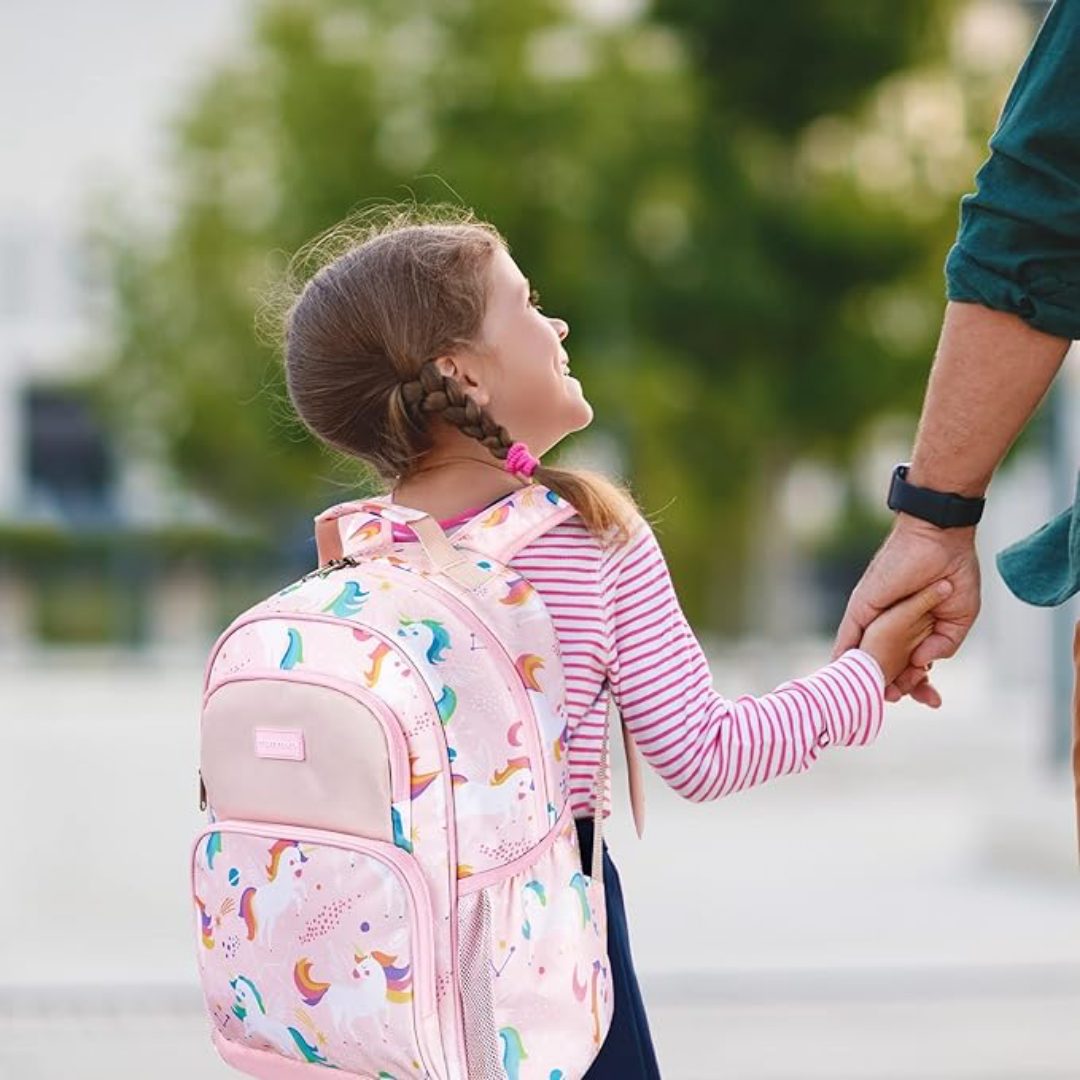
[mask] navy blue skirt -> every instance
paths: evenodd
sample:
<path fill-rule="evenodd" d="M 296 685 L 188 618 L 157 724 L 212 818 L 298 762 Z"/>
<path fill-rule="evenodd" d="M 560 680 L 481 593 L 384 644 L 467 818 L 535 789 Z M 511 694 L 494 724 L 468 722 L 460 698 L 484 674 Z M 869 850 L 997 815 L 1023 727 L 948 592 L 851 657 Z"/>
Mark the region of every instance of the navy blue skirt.
<path fill-rule="evenodd" d="M 598 1056 L 585 1074 L 584 1080 L 661 1080 L 646 1014 L 632 960 L 625 909 L 620 879 L 604 842 L 602 860 L 607 912 L 607 943 L 614 993 L 614 1010 L 610 1028 Z M 593 844 L 593 820 L 589 818 L 576 819 L 583 867 L 591 866 Z"/>

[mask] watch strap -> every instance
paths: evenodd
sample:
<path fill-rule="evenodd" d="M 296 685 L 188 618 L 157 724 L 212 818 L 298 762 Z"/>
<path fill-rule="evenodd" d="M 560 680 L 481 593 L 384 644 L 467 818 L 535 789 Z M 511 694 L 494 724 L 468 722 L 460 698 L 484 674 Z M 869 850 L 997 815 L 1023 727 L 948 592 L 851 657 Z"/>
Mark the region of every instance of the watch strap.
<path fill-rule="evenodd" d="M 911 463 L 904 463 L 896 466 L 893 473 L 887 503 L 890 509 L 910 514 L 943 528 L 971 526 L 981 520 L 986 498 L 965 496 L 952 492 L 943 492 L 912 484 L 906 479 Z"/>

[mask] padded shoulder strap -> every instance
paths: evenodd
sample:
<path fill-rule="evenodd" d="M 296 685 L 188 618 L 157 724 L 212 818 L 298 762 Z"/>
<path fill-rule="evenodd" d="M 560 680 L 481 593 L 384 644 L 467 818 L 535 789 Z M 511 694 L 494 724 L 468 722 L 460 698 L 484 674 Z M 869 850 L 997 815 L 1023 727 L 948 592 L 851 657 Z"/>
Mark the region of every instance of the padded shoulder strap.
<path fill-rule="evenodd" d="M 499 563 L 506 563 L 523 547 L 562 521 L 575 515 L 576 511 L 572 505 L 542 484 L 530 484 L 509 494 L 481 512 L 450 536 L 450 543 L 490 557 Z M 388 494 L 367 499 L 340 503 L 328 508 L 314 518 L 319 566 L 345 555 L 355 556 L 374 553 L 392 544 L 391 520 L 405 521 L 419 512 L 392 502 Z"/>
<path fill-rule="evenodd" d="M 559 523 L 575 515 L 577 511 L 572 505 L 545 486 L 537 483 L 532 483 L 511 493 L 483 511 L 451 535 L 453 543 L 490 557 L 495 561 L 505 564 L 526 545 Z"/>
<path fill-rule="evenodd" d="M 314 518 L 318 563 L 321 568 L 330 561 L 348 555 L 355 556 L 374 552 L 392 543 L 391 522 L 380 515 L 387 500 L 385 496 L 372 499 L 342 502 L 327 508 Z"/>

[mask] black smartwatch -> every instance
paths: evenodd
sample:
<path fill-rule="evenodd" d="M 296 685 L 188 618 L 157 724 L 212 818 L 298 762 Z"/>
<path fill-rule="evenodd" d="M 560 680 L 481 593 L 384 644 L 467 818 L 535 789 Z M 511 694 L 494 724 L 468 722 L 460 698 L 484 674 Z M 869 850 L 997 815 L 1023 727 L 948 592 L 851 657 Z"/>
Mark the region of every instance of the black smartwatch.
<path fill-rule="evenodd" d="M 942 528 L 972 526 L 979 522 L 985 505 L 985 497 L 967 497 L 954 493 L 945 493 L 912 484 L 905 480 L 911 463 L 902 463 L 895 466 L 886 503 L 890 509 L 910 514 Z"/>

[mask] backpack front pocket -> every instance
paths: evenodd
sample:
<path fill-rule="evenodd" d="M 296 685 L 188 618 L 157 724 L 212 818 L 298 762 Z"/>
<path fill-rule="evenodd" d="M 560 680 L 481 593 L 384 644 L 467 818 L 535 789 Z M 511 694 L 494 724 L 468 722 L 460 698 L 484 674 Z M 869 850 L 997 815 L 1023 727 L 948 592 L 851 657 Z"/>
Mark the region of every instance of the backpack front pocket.
<path fill-rule="evenodd" d="M 408 852 L 410 831 L 410 768 L 406 741 L 399 718 L 379 696 L 362 686 L 319 673 L 251 669 L 219 680 L 207 694 L 203 712 L 200 772 L 216 817 L 249 821 L 292 821 L 301 826 L 395 842 Z"/>
<path fill-rule="evenodd" d="M 426 885 L 413 860 L 395 845 L 321 830 L 224 819 L 204 828 L 192 850 L 192 884 L 202 989 L 215 1026 L 214 1039 L 224 1059 L 253 1075 L 293 1076 L 285 1061 L 296 1063 L 296 1076 L 307 1075 L 306 1065 L 323 1065 L 357 1076 L 442 1080 L 446 1075 L 436 1011 L 433 920 Z"/>

